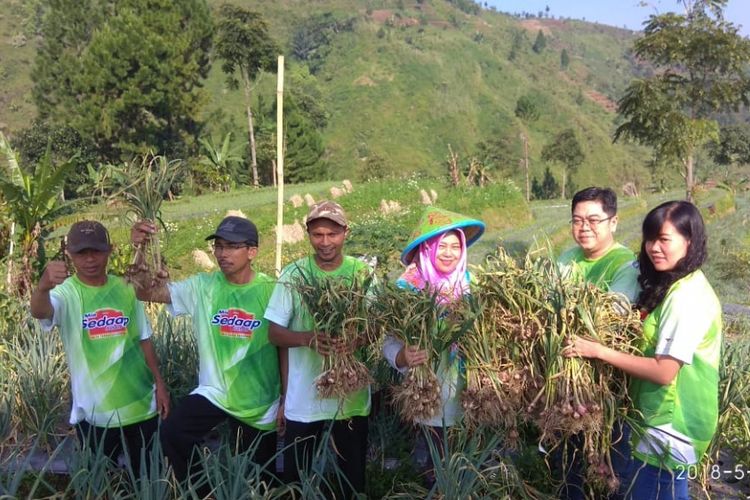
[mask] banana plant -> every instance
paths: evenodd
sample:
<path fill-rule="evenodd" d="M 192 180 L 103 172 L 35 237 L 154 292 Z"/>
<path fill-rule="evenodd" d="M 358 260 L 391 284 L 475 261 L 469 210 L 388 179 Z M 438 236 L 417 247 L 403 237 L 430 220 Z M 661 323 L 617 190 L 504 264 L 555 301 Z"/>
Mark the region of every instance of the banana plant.
<path fill-rule="evenodd" d="M 213 184 L 218 183 L 223 191 L 227 191 L 231 188 L 232 174 L 232 166 L 243 161 L 242 155 L 237 152 L 237 146 L 231 148 L 231 131 L 225 135 L 220 148 L 211 140 L 206 138 L 199 139 L 204 157 L 199 162 L 203 169 L 209 183 Z M 239 145 L 239 147 L 244 147 L 244 145 Z"/>
<path fill-rule="evenodd" d="M 13 222 L 18 226 L 22 259 L 21 274 L 19 282 L 18 295 L 25 296 L 30 289 L 35 263 L 40 266 L 44 265 L 42 238 L 51 224 L 71 207 L 71 202 L 66 202 L 62 197 L 64 183 L 77 164 L 77 155 L 62 163 L 56 165 L 52 162 L 50 147 L 33 169 L 23 169 L 19 161 L 19 156 L 1 132 L 0 135 L 0 152 L 6 160 L 4 168 L 0 168 L 0 196 L 3 202 L 2 209 Z"/>

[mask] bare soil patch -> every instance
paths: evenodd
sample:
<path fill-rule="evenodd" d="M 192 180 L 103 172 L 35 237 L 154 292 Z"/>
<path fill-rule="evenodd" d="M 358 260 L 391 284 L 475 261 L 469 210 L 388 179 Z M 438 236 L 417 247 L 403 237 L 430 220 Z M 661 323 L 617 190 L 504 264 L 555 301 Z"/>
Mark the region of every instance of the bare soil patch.
<path fill-rule="evenodd" d="M 540 29 L 545 36 L 551 35 L 553 28 L 558 30 L 567 28 L 565 20 L 543 19 L 525 19 L 519 21 L 520 26 L 529 32 L 537 33 Z"/>
<path fill-rule="evenodd" d="M 587 97 L 607 111 L 612 112 L 617 112 L 617 104 L 612 100 L 608 97 L 601 93 L 595 90 L 586 90 L 584 93 Z"/>

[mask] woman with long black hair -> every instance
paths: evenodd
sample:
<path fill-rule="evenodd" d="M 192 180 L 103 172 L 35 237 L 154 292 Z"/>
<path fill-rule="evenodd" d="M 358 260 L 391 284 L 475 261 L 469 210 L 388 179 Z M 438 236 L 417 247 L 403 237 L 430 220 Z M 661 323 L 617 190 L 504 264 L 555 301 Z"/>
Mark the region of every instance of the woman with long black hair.
<path fill-rule="evenodd" d="M 632 437 L 632 457 L 625 470 L 618 471 L 622 482 L 620 491 L 629 499 L 688 499 L 688 476 L 692 477 L 717 428 L 719 369 L 722 340 L 721 306 L 713 290 L 700 268 L 707 257 L 705 226 L 699 211 L 693 204 L 683 201 L 671 201 L 654 208 L 643 221 L 643 238 L 639 258 L 641 291 L 636 305 L 644 315 L 642 356 L 617 351 L 584 338 L 575 338 L 567 355 L 599 359 L 624 371 L 632 377 L 630 391 L 639 424 Z"/>

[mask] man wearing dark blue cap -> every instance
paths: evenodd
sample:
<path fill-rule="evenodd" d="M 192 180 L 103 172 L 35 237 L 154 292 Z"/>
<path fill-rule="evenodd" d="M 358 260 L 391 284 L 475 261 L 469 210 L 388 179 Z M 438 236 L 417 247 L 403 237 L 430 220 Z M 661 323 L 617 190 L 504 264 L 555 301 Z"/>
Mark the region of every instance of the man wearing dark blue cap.
<path fill-rule="evenodd" d="M 253 269 L 252 262 L 258 252 L 258 233 L 254 224 L 244 217 L 228 216 L 221 221 L 215 232 L 205 239 L 212 240 L 214 253 L 221 272 L 200 273 L 183 280 L 150 287 L 136 285 L 136 294 L 140 299 L 168 304 L 167 309 L 173 315 L 191 314 L 197 342 L 200 365 L 198 387 L 179 404 L 161 427 L 161 439 L 164 452 L 180 481 L 189 480 L 200 468 L 197 446 L 208 432 L 221 422 L 228 421 L 232 434 L 232 447 L 241 450 L 253 449 L 253 461 L 266 468 L 266 474 L 275 473 L 273 456 L 276 452 L 276 424 L 281 390 L 280 369 L 285 352 L 268 343 L 268 320 L 264 319 L 264 314 L 276 280 Z M 156 232 L 156 225 L 143 221 L 134 225 L 131 231 L 131 240 L 134 245 L 140 245 Z"/>

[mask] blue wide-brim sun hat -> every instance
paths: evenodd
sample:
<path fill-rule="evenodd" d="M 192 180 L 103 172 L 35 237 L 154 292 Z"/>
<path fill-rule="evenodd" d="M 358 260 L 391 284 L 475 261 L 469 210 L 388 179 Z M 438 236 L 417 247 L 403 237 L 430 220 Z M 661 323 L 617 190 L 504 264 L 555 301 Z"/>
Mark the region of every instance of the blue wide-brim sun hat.
<path fill-rule="evenodd" d="M 401 262 L 405 265 L 409 265 L 413 260 L 418 247 L 421 243 L 437 235 L 451 230 L 460 229 L 464 232 L 467 248 L 479 239 L 485 231 L 485 224 L 481 221 L 450 211 L 434 207 L 428 207 L 422 215 L 417 227 L 410 237 L 410 242 L 403 251 L 401 255 Z"/>

